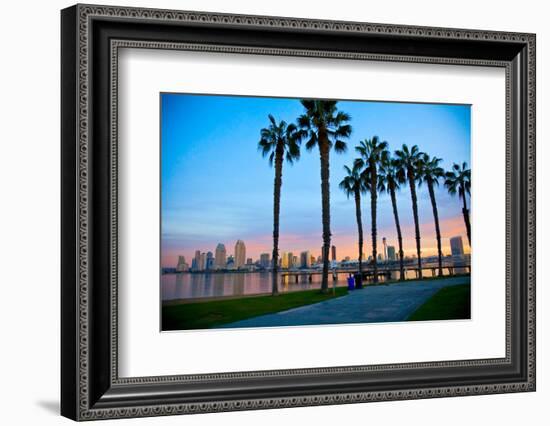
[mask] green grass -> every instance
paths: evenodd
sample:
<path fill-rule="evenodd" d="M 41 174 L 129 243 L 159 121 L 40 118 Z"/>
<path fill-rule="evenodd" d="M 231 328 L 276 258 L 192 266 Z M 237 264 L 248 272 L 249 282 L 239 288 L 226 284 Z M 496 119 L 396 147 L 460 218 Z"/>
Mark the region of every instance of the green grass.
<path fill-rule="evenodd" d="M 174 302 L 165 303 L 162 308 L 162 331 L 213 328 L 225 324 L 266 314 L 278 312 L 298 307 L 312 304 L 348 294 L 347 288 L 338 287 L 334 295 L 331 288 L 326 295 L 317 290 L 311 290 L 286 293 L 282 293 L 277 296 L 263 296 L 245 297 L 236 299 L 178 303 Z"/>
<path fill-rule="evenodd" d="M 471 319 L 470 284 L 463 284 L 446 287 L 441 289 L 416 310 L 408 319 L 408 321 L 442 320 L 459 319 Z"/>

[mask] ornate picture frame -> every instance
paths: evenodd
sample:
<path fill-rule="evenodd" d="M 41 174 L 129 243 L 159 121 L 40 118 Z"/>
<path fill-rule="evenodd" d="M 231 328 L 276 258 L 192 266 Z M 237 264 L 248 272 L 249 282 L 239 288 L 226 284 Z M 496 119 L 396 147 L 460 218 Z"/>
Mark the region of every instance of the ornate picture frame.
<path fill-rule="evenodd" d="M 86 420 L 272 408 L 516 392 L 535 391 L 535 34 L 329 21 L 86 5 L 76 5 L 61 12 L 62 90 L 61 152 L 62 162 L 62 267 L 61 300 L 62 339 L 61 414 L 75 420 Z M 500 67 L 506 70 L 506 356 L 502 358 L 395 364 L 387 364 L 188 375 L 120 378 L 118 372 L 117 266 L 118 252 L 117 120 L 118 50 L 123 47 L 268 55 Z"/>

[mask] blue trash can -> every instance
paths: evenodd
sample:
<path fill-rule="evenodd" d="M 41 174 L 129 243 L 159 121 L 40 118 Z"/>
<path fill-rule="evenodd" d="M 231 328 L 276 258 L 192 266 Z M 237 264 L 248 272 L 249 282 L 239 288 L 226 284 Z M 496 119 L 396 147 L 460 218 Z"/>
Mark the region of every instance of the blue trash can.
<path fill-rule="evenodd" d="M 355 278 L 351 275 L 347 278 L 348 290 L 354 290 L 355 286 L 354 279 Z"/>

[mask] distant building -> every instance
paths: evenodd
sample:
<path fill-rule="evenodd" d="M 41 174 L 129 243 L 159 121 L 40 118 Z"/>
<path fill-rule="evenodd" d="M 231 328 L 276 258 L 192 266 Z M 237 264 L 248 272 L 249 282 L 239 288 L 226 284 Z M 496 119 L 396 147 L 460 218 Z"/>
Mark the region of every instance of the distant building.
<path fill-rule="evenodd" d="M 388 260 L 393 261 L 397 260 L 396 259 L 396 253 L 395 246 L 387 246 L 387 252 Z"/>
<path fill-rule="evenodd" d="M 251 258 L 247 258 L 246 263 L 246 265 L 252 265 L 253 263 L 253 259 Z"/>
<path fill-rule="evenodd" d="M 289 259 L 288 254 L 287 252 L 283 252 L 281 256 L 281 268 L 283 269 L 287 269 L 289 268 L 289 264 L 288 259 Z"/>
<path fill-rule="evenodd" d="M 382 238 L 383 248 L 383 260 L 388 260 L 387 242 L 386 237 L 384 237 Z"/>
<path fill-rule="evenodd" d="M 244 243 L 242 240 L 238 240 L 235 245 L 234 264 L 235 268 L 239 268 L 245 265 L 246 257 L 246 248 Z"/>
<path fill-rule="evenodd" d="M 224 244 L 220 243 L 219 243 L 216 248 L 215 253 L 215 262 L 214 260 L 215 269 L 222 269 L 226 267 L 226 261 L 227 263 L 226 254 L 226 249 Z"/>
<path fill-rule="evenodd" d="M 205 269 L 208 270 L 213 270 L 215 265 L 215 261 L 213 253 L 209 251 L 206 255 L 206 262 Z"/>
<path fill-rule="evenodd" d="M 382 254 L 378 254 L 377 257 L 378 262 L 382 261 Z"/>
<path fill-rule="evenodd" d="M 188 270 L 189 269 L 189 265 L 187 264 L 184 256 L 178 256 L 178 262 L 176 267 L 176 271 L 179 272 L 184 272 Z"/>
<path fill-rule="evenodd" d="M 334 245 L 332 245 L 331 250 L 331 257 L 332 261 L 336 261 L 336 246 Z"/>
<path fill-rule="evenodd" d="M 464 250 L 463 246 L 462 237 L 461 236 L 458 236 L 450 238 L 451 254 L 454 256 L 463 256 L 464 254 Z"/>
<path fill-rule="evenodd" d="M 194 271 L 197 269 L 197 262 L 195 258 L 193 258 L 192 261 L 191 266 L 191 270 Z"/>
<path fill-rule="evenodd" d="M 194 266 L 193 270 L 197 271 L 200 270 L 200 254 L 201 256 L 200 250 L 196 250 L 195 252 L 194 259 Z"/>
<path fill-rule="evenodd" d="M 235 266 L 235 260 L 233 255 L 229 255 L 227 258 L 226 268 L 227 267 L 229 269 L 233 269 Z"/>
<path fill-rule="evenodd" d="M 270 267 L 271 260 L 270 259 L 270 254 L 268 253 L 262 253 L 260 256 L 260 265 L 261 267 L 266 269 Z"/>
<path fill-rule="evenodd" d="M 287 260 L 288 268 L 293 268 L 294 266 L 293 260 L 294 256 L 292 252 L 288 252 L 290 253 L 287 253 Z"/>
<path fill-rule="evenodd" d="M 200 256 L 199 261 L 199 265 L 198 270 L 203 271 L 206 269 L 206 253 L 201 253 Z"/>
<path fill-rule="evenodd" d="M 309 251 L 302 251 L 300 255 L 300 267 L 303 268 L 310 268 L 312 263 L 311 260 L 311 256 Z"/>

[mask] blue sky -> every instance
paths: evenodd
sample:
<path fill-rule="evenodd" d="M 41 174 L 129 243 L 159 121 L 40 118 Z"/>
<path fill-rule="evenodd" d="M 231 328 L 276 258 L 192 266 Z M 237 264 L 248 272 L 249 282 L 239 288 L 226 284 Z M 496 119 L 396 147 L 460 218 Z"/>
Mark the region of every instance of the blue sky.
<path fill-rule="evenodd" d="M 257 149 L 260 129 L 268 126 L 268 114 L 273 114 L 277 120 L 292 122 L 304 111 L 298 99 L 176 94 L 161 94 L 161 180 L 162 266 L 174 266 L 177 253 L 191 258 L 195 250 L 214 251 L 216 244 L 222 241 L 230 254 L 237 239 L 243 239 L 247 247 L 247 257 L 258 258 L 260 252 L 271 252 L 271 245 L 274 171 Z M 356 156 L 354 148 L 361 140 L 377 135 L 388 142 L 392 152 L 403 144 L 418 145 L 421 150 L 443 159 L 442 167 L 449 169 L 453 162 L 470 162 L 470 107 L 465 105 L 423 104 L 385 102 L 339 101 L 338 108 L 350 114 L 353 131 L 345 154 L 331 153 L 331 207 L 333 242 L 337 247 L 339 258 L 349 255 L 356 258 L 356 226 L 354 204 L 337 186 L 344 175 L 343 166 L 351 163 Z M 321 245 L 321 205 L 319 155 L 317 148 L 308 152 L 303 145 L 301 159 L 292 166 L 284 163 L 280 225 L 281 239 L 280 250 L 297 252 L 307 250 L 318 256 Z M 449 196 L 441 184 L 436 193 L 442 230 L 444 253 L 450 236 L 463 235 L 463 241 L 467 242 L 458 198 Z M 435 247 L 432 212 L 427 189 L 418 188 L 420 221 L 422 225 L 423 253 L 430 254 Z M 408 186 L 404 186 L 398 194 L 398 207 L 403 228 L 405 253 L 412 254 L 414 243 L 412 211 Z M 379 195 L 378 221 L 380 238 L 386 236 L 389 245 L 397 245 L 389 195 Z M 363 219 L 367 254 L 370 249 L 370 201 L 366 195 L 363 200 Z"/>

